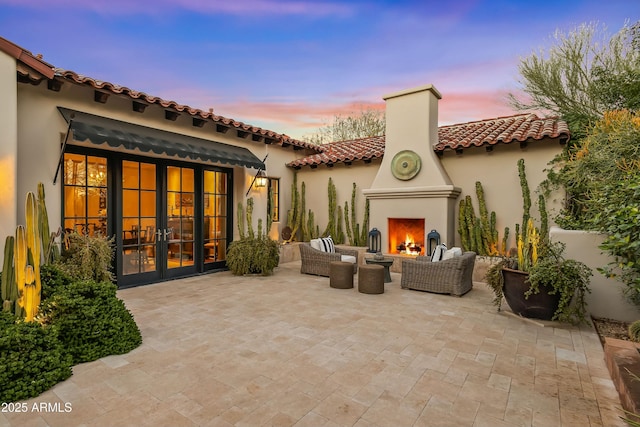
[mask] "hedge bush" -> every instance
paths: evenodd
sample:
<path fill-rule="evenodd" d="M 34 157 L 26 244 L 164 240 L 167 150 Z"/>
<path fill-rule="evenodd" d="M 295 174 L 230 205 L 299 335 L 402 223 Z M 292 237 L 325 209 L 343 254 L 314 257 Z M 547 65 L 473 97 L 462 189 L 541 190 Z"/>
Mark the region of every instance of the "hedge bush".
<path fill-rule="evenodd" d="M 58 339 L 57 327 L 53 325 L 43 326 L 36 322 L 30 322 L 16 321 L 14 316 L 6 312 L 0 312 L 0 402 L 12 402 L 34 397 L 47 390 L 57 383 L 66 379 L 71 376 L 72 357 L 64 350 L 62 343 Z"/>
<path fill-rule="evenodd" d="M 131 314 L 122 301 L 116 297 L 116 286 L 109 282 L 98 282 L 91 280 L 73 281 L 57 290 L 53 296 L 43 303 L 43 315 L 45 322 L 55 325 L 59 332 L 58 337 L 72 358 L 74 364 L 95 360 L 102 357 L 115 354 L 124 354 L 139 346 L 142 341 L 140 331 Z"/>

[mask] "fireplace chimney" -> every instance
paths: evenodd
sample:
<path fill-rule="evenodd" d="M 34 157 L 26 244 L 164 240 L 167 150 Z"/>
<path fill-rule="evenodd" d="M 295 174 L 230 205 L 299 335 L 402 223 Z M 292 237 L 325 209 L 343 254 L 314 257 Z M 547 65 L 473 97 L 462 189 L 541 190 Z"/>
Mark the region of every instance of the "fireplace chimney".
<path fill-rule="evenodd" d="M 388 252 L 393 251 L 389 246 L 388 218 L 425 218 L 425 232 L 434 229 L 439 230 L 443 243 L 452 246 L 455 240 L 455 205 L 461 189 L 454 186 L 433 149 L 438 140 L 438 101 L 442 96 L 433 85 L 425 85 L 420 87 L 399 92 L 385 96 L 386 114 L 385 153 L 379 169 L 370 189 L 362 190 L 370 203 L 370 225 L 379 229 L 382 235 L 382 248 Z"/>

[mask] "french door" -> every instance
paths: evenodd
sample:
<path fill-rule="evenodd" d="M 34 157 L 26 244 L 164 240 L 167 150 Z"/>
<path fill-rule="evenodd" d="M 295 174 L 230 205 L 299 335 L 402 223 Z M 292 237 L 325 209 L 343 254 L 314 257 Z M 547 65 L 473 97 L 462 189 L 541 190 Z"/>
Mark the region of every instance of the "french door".
<path fill-rule="evenodd" d="M 229 172 L 190 165 L 172 164 L 156 161 L 122 160 L 121 209 L 119 224 L 121 239 L 118 268 L 118 285 L 129 286 L 196 274 L 205 271 L 224 267 L 227 243 L 227 239 L 230 235 L 227 221 L 230 204 L 228 193 Z"/>
<path fill-rule="evenodd" d="M 63 209 L 64 226 L 67 231 L 93 235 L 114 236 L 116 251 L 114 270 L 119 288 L 133 286 L 225 268 L 227 245 L 232 236 L 232 174 L 230 170 L 202 165 L 173 162 L 166 160 L 134 157 L 113 153 L 78 150 L 65 153 L 64 170 Z"/>

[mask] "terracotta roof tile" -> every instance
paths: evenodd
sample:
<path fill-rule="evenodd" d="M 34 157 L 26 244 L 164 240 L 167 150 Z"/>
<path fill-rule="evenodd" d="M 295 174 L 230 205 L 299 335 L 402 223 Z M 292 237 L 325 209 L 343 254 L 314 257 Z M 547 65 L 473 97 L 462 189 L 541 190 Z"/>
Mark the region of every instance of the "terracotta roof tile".
<path fill-rule="evenodd" d="M 501 143 L 506 144 L 517 142 L 522 143 L 535 140 L 562 138 L 568 139 L 570 135 L 567 123 L 555 117 L 548 117 L 540 118 L 534 114 L 522 114 L 506 117 L 502 117 L 439 127 L 438 132 L 439 141 L 434 147 L 434 151 L 439 154 L 447 150 L 453 150 L 458 151 L 472 147 L 491 146 Z M 298 169 L 304 166 L 316 167 L 322 164 L 332 166 L 336 163 L 346 163 L 358 160 L 370 160 L 383 157 L 385 146 L 385 136 L 373 137 L 339 142 L 318 146 L 323 152 L 292 161 L 286 165 Z"/>
<path fill-rule="evenodd" d="M 520 114 L 511 116 L 439 127 L 438 134 L 438 143 L 434 146 L 435 151 L 441 153 L 447 150 L 459 150 L 475 146 L 494 145 L 499 143 L 526 142 L 532 140 L 540 140 L 544 138 L 570 138 L 569 126 L 565 122 L 555 117 L 548 117 L 540 118 L 534 114 Z"/>
<path fill-rule="evenodd" d="M 331 166 L 336 163 L 347 163 L 355 161 L 369 161 L 382 157 L 384 153 L 384 136 L 371 137 L 353 140 L 337 142 L 316 146 L 317 149 L 322 150 L 322 152 L 298 159 L 287 164 L 287 166 L 297 168 L 304 166 L 316 167 L 321 164 L 325 164 Z"/>
<path fill-rule="evenodd" d="M 171 100 L 167 100 L 122 86 L 108 82 L 101 81 L 90 77 L 84 76 L 72 71 L 56 68 L 55 71 L 57 77 L 66 81 L 70 81 L 79 85 L 86 85 L 99 90 L 103 90 L 115 94 L 128 96 L 132 99 L 150 104 L 156 104 L 167 109 L 171 109 L 181 112 L 203 119 L 208 119 L 217 123 L 254 134 L 275 140 L 278 145 L 288 145 L 317 151 L 317 145 L 292 138 L 284 134 L 280 134 L 275 132 L 257 127 L 225 117 L 217 115 L 209 111 L 205 111 L 181 104 Z"/>

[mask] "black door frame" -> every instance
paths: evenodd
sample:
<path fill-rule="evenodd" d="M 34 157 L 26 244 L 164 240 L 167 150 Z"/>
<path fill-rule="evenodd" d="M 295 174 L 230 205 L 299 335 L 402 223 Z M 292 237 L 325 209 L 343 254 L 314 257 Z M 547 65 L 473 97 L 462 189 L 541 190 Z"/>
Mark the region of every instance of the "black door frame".
<path fill-rule="evenodd" d="M 226 208 L 227 212 L 226 231 L 226 247 L 231 243 L 233 236 L 234 219 L 233 210 L 233 169 L 206 164 L 185 162 L 175 159 L 148 157 L 107 150 L 99 150 L 77 146 L 67 146 L 65 151 L 70 153 L 107 158 L 108 179 L 107 184 L 107 236 L 116 236 L 114 248 L 115 252 L 113 271 L 119 288 L 125 288 L 148 284 L 210 272 L 226 270 L 226 261 L 221 261 L 205 264 L 203 240 L 204 219 L 203 210 L 204 199 L 203 182 L 204 171 L 208 170 L 225 173 L 227 179 Z M 194 169 L 194 246 L 193 251 L 194 265 L 170 269 L 166 269 L 167 242 L 156 238 L 156 262 L 159 268 L 152 272 L 124 275 L 121 270 L 122 261 L 122 183 L 122 164 L 125 160 L 130 161 L 156 164 L 156 212 L 157 230 L 167 228 L 166 201 L 167 188 L 166 173 L 168 165 Z M 61 185 L 61 218 L 64 218 L 64 185 Z"/>

